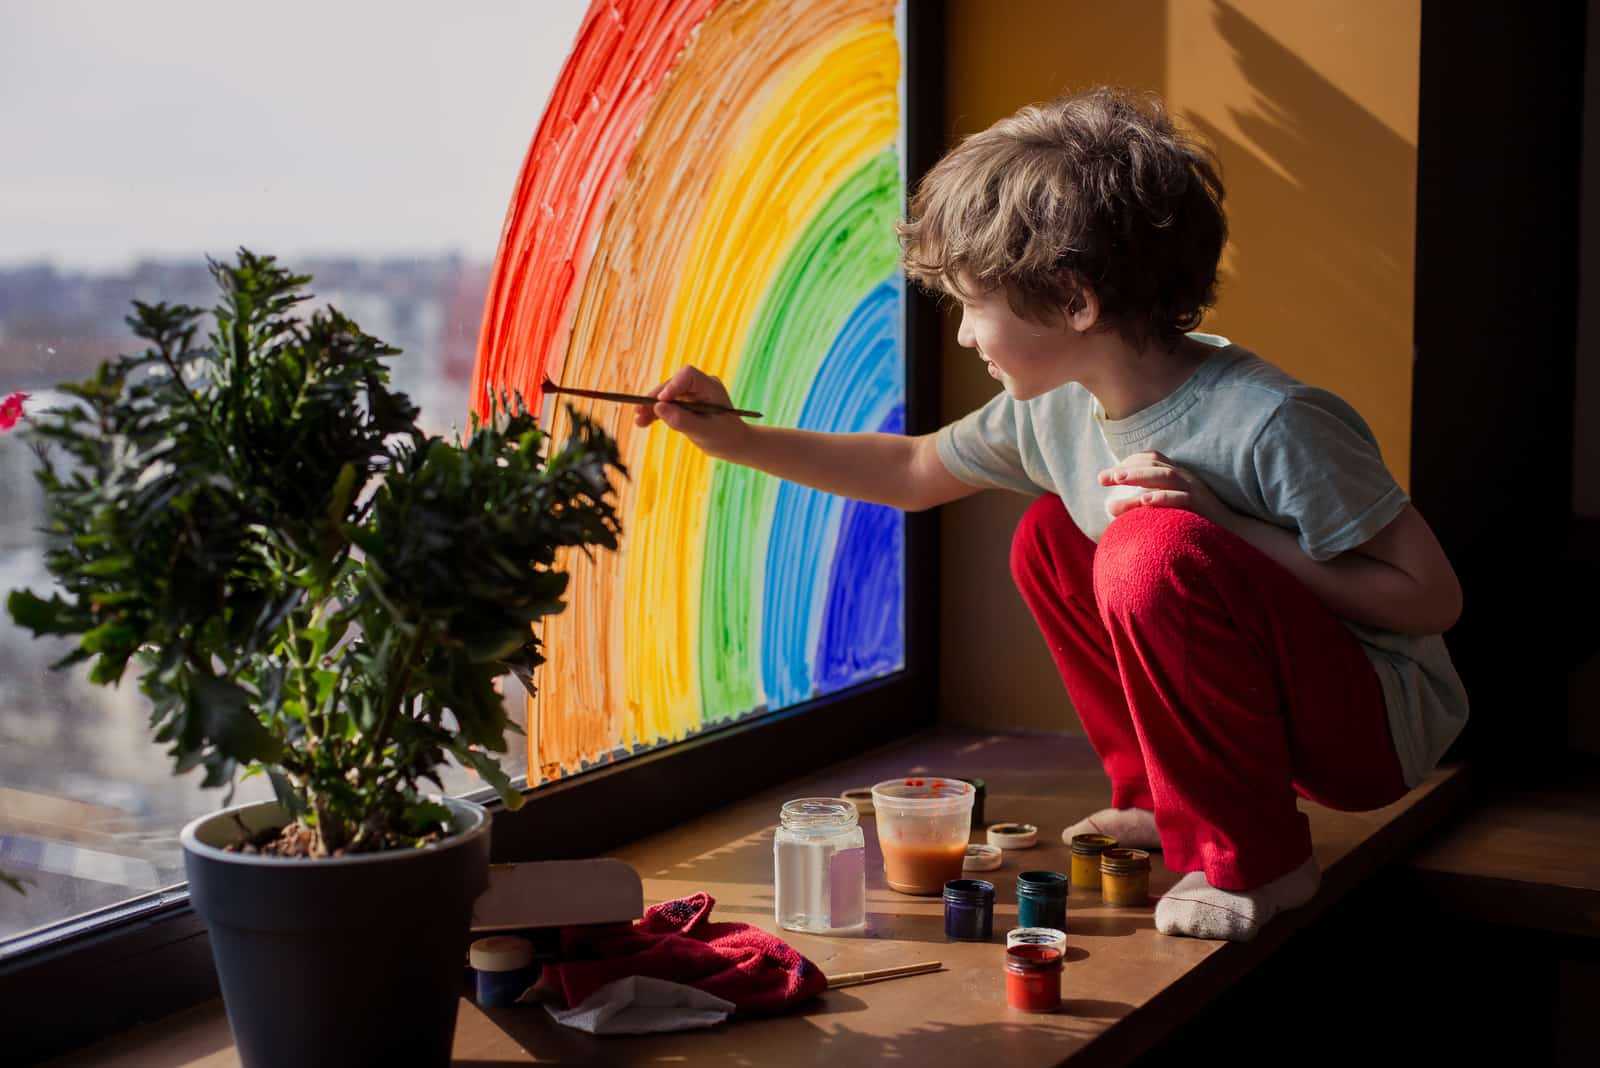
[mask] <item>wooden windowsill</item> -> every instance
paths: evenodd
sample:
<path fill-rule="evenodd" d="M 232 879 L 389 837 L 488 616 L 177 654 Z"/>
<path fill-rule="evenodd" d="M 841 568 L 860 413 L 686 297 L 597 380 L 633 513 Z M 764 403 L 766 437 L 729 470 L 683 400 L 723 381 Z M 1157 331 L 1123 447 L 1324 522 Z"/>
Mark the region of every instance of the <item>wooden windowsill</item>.
<path fill-rule="evenodd" d="M 1600 820 L 1600 768 L 1590 761 L 1565 769 L 1553 769 L 1538 789 L 1502 788 L 1491 793 L 1462 818 L 1427 838 L 1407 865 L 1412 882 L 1423 898 L 1451 915 L 1488 923 L 1600 939 Z"/>
<path fill-rule="evenodd" d="M 1039 847 L 1007 855 L 1003 870 L 986 874 L 997 886 L 993 945 L 945 941 L 940 900 L 900 895 L 886 888 L 868 819 L 868 931 L 858 938 L 781 934 L 829 974 L 936 959 L 945 965 L 941 972 L 832 991 L 805 1009 L 777 1018 L 736 1020 L 708 1030 L 643 1037 L 596 1037 L 562 1028 L 537 1006 L 485 1011 L 463 1000 L 454 1044 L 456 1065 L 566 1064 L 855 1065 L 891 1060 L 934 1066 L 987 1062 L 1086 1065 L 1123 1063 L 1149 1047 L 1386 863 L 1397 860 L 1466 798 L 1466 776 L 1461 768 L 1442 768 L 1400 802 L 1370 813 L 1341 813 L 1300 802 L 1312 827 L 1323 887 L 1312 903 L 1274 919 L 1253 942 L 1231 943 L 1162 936 L 1153 927 L 1154 901 L 1176 881 L 1155 852 L 1149 908 L 1106 908 L 1095 893 L 1073 888 L 1069 898 L 1069 947 L 1061 1013 L 1037 1017 L 1006 1008 L 1000 946 L 1016 919 L 1015 874 L 1032 868 L 1067 870 L 1069 853 L 1060 840 L 1061 828 L 1108 803 L 1109 790 L 1097 758 L 1083 737 L 1051 735 L 1007 735 L 941 728 L 820 772 L 617 851 L 643 875 L 647 904 L 705 890 L 716 899 L 713 920 L 739 920 L 773 931 L 771 839 L 780 803 L 794 796 L 829 795 L 910 772 L 984 777 L 988 786 L 986 822 L 1025 821 L 1040 826 Z M 221 1003 L 213 1002 L 62 1059 L 57 1065 L 219 1066 L 236 1064 Z"/>

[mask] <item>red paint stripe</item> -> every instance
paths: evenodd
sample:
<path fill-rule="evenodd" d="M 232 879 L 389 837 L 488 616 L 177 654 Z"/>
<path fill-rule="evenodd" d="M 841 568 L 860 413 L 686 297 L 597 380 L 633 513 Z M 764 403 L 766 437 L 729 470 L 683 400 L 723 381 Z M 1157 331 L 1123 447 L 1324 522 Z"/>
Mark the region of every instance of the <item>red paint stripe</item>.
<path fill-rule="evenodd" d="M 534 412 L 540 404 L 538 385 L 567 340 L 572 305 L 598 230 L 636 144 L 643 122 L 666 76 L 695 29 L 720 0 L 593 0 L 526 155 L 507 215 L 489 283 L 473 376 L 471 405 L 481 418 L 488 415 L 488 389 L 521 392 Z"/>

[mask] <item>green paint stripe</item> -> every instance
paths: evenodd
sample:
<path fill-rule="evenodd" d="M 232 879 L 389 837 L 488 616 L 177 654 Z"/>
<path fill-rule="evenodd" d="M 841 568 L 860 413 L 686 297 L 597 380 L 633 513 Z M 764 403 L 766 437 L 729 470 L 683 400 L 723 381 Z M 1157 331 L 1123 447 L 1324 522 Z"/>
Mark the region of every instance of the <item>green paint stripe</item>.
<path fill-rule="evenodd" d="M 845 180 L 806 226 L 787 255 L 753 323 L 731 390 L 742 405 L 765 412 L 767 425 L 795 426 L 829 347 L 859 302 L 897 268 L 899 250 L 893 227 L 901 206 L 900 165 L 892 149 L 879 154 Z M 768 535 L 779 480 L 741 466 L 718 463 L 714 468 L 702 588 L 698 651 L 705 723 L 745 714 L 761 701 L 761 604 Z"/>

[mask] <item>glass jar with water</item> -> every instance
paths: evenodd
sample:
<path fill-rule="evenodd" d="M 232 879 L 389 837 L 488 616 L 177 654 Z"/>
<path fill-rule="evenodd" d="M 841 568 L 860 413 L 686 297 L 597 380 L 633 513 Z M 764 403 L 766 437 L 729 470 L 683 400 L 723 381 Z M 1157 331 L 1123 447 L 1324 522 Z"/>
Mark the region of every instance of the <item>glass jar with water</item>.
<path fill-rule="evenodd" d="M 774 842 L 776 923 L 784 929 L 816 933 L 840 933 L 862 929 L 865 918 L 864 838 L 854 804 L 838 798 L 802 798 L 784 803 Z"/>

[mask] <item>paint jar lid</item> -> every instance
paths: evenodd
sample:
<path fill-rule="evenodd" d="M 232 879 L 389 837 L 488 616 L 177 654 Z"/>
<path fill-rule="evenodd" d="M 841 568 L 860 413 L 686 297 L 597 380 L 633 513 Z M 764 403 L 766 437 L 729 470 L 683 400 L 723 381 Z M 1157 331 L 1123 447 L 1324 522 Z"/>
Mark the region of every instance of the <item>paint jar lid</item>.
<path fill-rule="evenodd" d="M 1043 927 L 1025 927 L 1012 929 L 1007 935 L 1007 947 L 1018 945 L 1040 945 L 1053 946 L 1064 954 L 1066 946 L 1066 933 L 1058 929 Z"/>
<path fill-rule="evenodd" d="M 868 787 L 846 789 L 841 795 L 841 799 L 854 805 L 859 816 L 873 813 L 872 789 Z"/>
<path fill-rule="evenodd" d="M 996 846 L 975 843 L 968 845 L 963 862 L 963 871 L 983 871 L 996 870 L 1002 866 L 1002 850 Z"/>
<path fill-rule="evenodd" d="M 1118 840 L 1111 835 L 1092 833 L 1074 835 L 1070 842 L 1071 852 L 1076 855 L 1098 856 L 1106 850 L 1118 847 Z"/>
<path fill-rule="evenodd" d="M 1037 843 L 1037 827 L 1031 824 L 1015 823 L 1002 823 L 989 826 L 987 830 L 988 844 L 1004 849 L 1015 849 L 1030 848 Z"/>
<path fill-rule="evenodd" d="M 472 968 L 478 971 L 495 972 L 513 971 L 530 966 L 534 958 L 534 948 L 529 940 L 517 936 L 501 935 L 475 940 L 469 948 L 469 962 Z"/>
<path fill-rule="evenodd" d="M 1018 897 L 1065 897 L 1068 893 L 1068 875 L 1059 872 L 1038 870 L 1019 873 L 1017 879 L 1016 890 Z"/>
<path fill-rule="evenodd" d="M 995 894 L 995 888 L 991 882 L 975 879 L 958 879 L 945 882 L 943 894 L 944 900 L 948 903 L 957 904 L 992 905 Z"/>
<path fill-rule="evenodd" d="M 1128 848 L 1109 849 L 1101 854 L 1101 873 L 1132 874 L 1151 871 L 1150 854 L 1143 850 Z"/>

